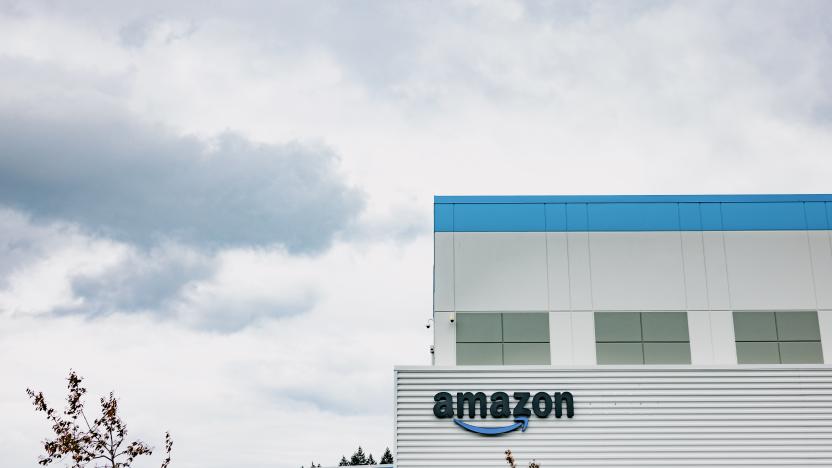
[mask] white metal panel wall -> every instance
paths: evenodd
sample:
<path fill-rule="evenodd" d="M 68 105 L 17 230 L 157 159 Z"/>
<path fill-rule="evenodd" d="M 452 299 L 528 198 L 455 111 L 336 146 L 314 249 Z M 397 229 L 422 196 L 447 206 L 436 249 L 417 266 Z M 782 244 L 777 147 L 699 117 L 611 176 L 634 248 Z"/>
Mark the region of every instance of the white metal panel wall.
<path fill-rule="evenodd" d="M 574 363 L 572 312 L 562 312 L 549 312 L 549 318 L 550 340 L 550 363 L 555 366 L 562 365 L 570 365 Z"/>
<path fill-rule="evenodd" d="M 396 369 L 396 430 L 397 468 L 446 467 L 505 467 L 503 451 L 510 447 L 522 467 L 533 457 L 545 468 L 564 466 L 686 466 L 690 467 L 741 466 L 832 466 L 832 366 L 807 365 L 803 366 L 659 367 L 626 367 L 564 368 L 540 367 L 425 367 Z M 434 394 L 440 391 L 506 392 L 571 391 L 575 399 L 575 418 L 532 418 L 527 431 L 489 437 L 464 431 L 448 419 L 437 419 L 432 412 Z"/>
<path fill-rule="evenodd" d="M 548 282 L 549 310 L 569 311 L 572 307 L 571 300 L 570 283 L 569 245 L 566 232 L 554 232 L 552 233 L 547 233 L 546 242 L 546 246 L 548 269 Z"/>
<path fill-rule="evenodd" d="M 455 314 L 452 312 L 435 312 L 433 325 L 434 335 L 434 365 L 456 365 L 456 336 L 454 323 L 450 322 L 450 318 Z"/>
<path fill-rule="evenodd" d="M 536 232 L 524 233 L 454 233 L 454 303 L 457 310 L 480 311 L 521 311 L 525 310 L 548 311 L 548 303 L 546 238 L 545 233 Z"/>
<path fill-rule="evenodd" d="M 687 305 L 687 310 L 709 310 L 707 281 L 708 281 L 704 248 L 703 232 L 681 232 L 680 235 L 682 244 L 682 248 L 685 283 L 685 297 Z"/>
<path fill-rule="evenodd" d="M 453 233 L 434 233 L 434 311 L 455 311 L 454 298 L 454 256 L 453 251 L 454 247 L 454 243 Z"/>
<path fill-rule="evenodd" d="M 832 236 L 831 231 L 774 231 L 706 232 L 596 233 L 579 232 L 561 233 L 435 233 L 435 292 L 434 296 L 436 364 L 455 364 L 454 327 L 445 316 L 452 312 L 498 311 L 503 312 L 536 311 L 551 313 L 553 365 L 582 365 L 595 363 L 593 311 L 660 310 L 688 311 L 693 364 L 727 364 L 736 362 L 731 310 L 830 310 L 832 306 Z M 832 320 L 821 319 L 823 342 L 832 334 Z M 825 353 L 832 353 L 832 346 L 824 346 Z M 571 354 L 559 350 L 571 346 Z"/>
<path fill-rule="evenodd" d="M 684 267 L 681 235 L 677 232 L 634 232 L 618 233 L 594 232 L 589 234 L 590 244 L 590 260 L 593 302 L 595 310 L 686 310 Z"/>
<path fill-rule="evenodd" d="M 571 322 L 573 337 L 573 365 L 592 365 L 596 363 L 595 324 L 594 321 L 594 314 L 591 312 L 572 312 Z"/>
<path fill-rule="evenodd" d="M 730 299 L 733 310 L 812 309 L 817 306 L 814 290 L 813 270 L 807 231 L 769 231 L 765 232 L 749 231 L 735 232 L 729 231 L 724 233 Z"/>
<path fill-rule="evenodd" d="M 572 310 L 592 310 L 594 307 L 592 300 L 592 279 L 590 265 L 591 263 L 589 233 L 583 232 L 569 232 L 567 235 L 567 246 L 568 250 L 569 270 L 568 284 L 570 293 L 570 302 Z"/>
<path fill-rule="evenodd" d="M 692 311 L 687 313 L 688 327 L 689 331 L 691 364 L 714 364 L 714 351 L 711 320 L 711 315 L 709 311 Z"/>
<path fill-rule="evenodd" d="M 737 363 L 737 359 L 733 315 L 733 311 L 711 311 L 710 316 L 712 346 L 714 350 L 714 364 L 733 364 Z M 692 341 L 696 339 L 694 336 L 690 336 Z"/>
<path fill-rule="evenodd" d="M 706 289 L 708 301 L 708 305 L 710 309 L 725 310 L 731 310 L 724 238 L 724 233 L 719 231 L 702 232 L 703 251 L 705 263 L 706 279 Z"/>
<path fill-rule="evenodd" d="M 435 233 L 435 311 L 495 311 L 676 310 L 725 310 L 824 309 L 832 307 L 832 243 L 830 231 L 710 231 L 704 232 L 575 232 L 566 233 L 506 232 Z"/>
<path fill-rule="evenodd" d="M 808 233 L 810 246 L 813 271 L 815 283 L 815 292 L 819 309 L 832 309 L 832 232 L 811 231 Z"/>

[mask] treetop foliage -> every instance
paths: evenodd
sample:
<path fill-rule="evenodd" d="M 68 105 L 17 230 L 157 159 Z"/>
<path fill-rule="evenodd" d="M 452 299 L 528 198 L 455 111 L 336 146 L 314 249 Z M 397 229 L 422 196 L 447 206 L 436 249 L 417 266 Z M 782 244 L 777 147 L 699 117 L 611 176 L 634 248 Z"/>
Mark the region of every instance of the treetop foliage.
<path fill-rule="evenodd" d="M 373 465 L 377 464 L 372 454 L 366 454 L 360 445 L 348 460 L 344 455 L 341 459 L 338 466 L 352 466 Z M 392 455 L 390 452 L 388 447 L 382 457 L 381 463 L 384 464 L 384 459 L 389 459 L 390 461 L 385 463 L 392 463 Z"/>
<path fill-rule="evenodd" d="M 505 458 L 510 468 L 517 468 L 515 460 L 513 455 L 510 449 L 505 451 Z M 540 465 L 535 461 L 537 460 L 533 460 L 529 462 L 529 468 L 540 468 Z"/>
<path fill-rule="evenodd" d="M 391 452 L 389 448 L 390 447 L 387 447 L 380 461 L 379 460 L 379 464 L 383 465 L 386 464 L 393 464 L 394 460 Z"/>
<path fill-rule="evenodd" d="M 36 411 L 44 413 L 50 423 L 56 438 L 42 442 L 46 454 L 40 457 L 38 463 L 44 466 L 66 459 L 72 462 L 71 468 L 84 468 L 90 463 L 107 468 L 130 468 L 137 456 L 152 454 L 153 449 L 140 440 L 127 441 L 127 427 L 118 414 L 118 400 L 111 391 L 107 397 L 100 397 L 101 415 L 90 422 L 82 399 L 87 391 L 81 384 L 83 379 L 71 370 L 67 379 L 68 394 L 66 406 L 62 413 L 49 406 L 42 392 L 36 392 L 30 389 L 26 391 Z M 166 432 L 165 441 L 166 457 L 160 468 L 168 468 L 171 459 L 170 455 L 173 443 L 170 434 Z"/>

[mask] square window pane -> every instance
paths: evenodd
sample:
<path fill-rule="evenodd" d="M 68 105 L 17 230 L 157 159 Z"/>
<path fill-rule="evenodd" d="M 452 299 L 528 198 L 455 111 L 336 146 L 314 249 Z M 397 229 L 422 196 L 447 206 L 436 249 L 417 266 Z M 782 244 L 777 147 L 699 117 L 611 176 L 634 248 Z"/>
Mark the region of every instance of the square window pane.
<path fill-rule="evenodd" d="M 690 350 L 690 346 L 689 342 L 668 343 L 652 343 L 646 342 L 644 345 L 644 356 L 645 364 L 691 364 Z"/>
<path fill-rule="evenodd" d="M 502 333 L 501 314 L 497 313 L 460 313 L 456 315 L 456 326 L 457 342 L 500 342 L 502 339 Z"/>
<path fill-rule="evenodd" d="M 642 338 L 641 332 L 640 313 L 636 312 L 596 312 L 594 316 L 595 322 L 596 342 L 640 342 Z"/>
<path fill-rule="evenodd" d="M 801 363 L 810 364 L 822 364 L 823 360 L 821 342 L 779 342 L 781 359 L 783 364 L 797 364 Z"/>
<path fill-rule="evenodd" d="M 535 364 L 550 364 L 550 348 L 548 343 L 503 343 L 504 360 L 504 364 L 508 365 Z"/>
<path fill-rule="evenodd" d="M 643 364 L 644 361 L 641 343 L 596 343 L 597 364 Z"/>
<path fill-rule="evenodd" d="M 776 318 L 778 337 L 779 341 L 820 340 L 817 312 L 812 311 L 810 312 L 775 312 Z"/>
<path fill-rule="evenodd" d="M 503 327 L 503 342 L 540 343 L 544 343 L 549 342 L 549 313 L 502 313 Z"/>
<path fill-rule="evenodd" d="M 736 341 L 777 341 L 777 334 L 773 312 L 734 312 L 733 316 Z"/>
<path fill-rule="evenodd" d="M 777 342 L 736 342 L 737 354 L 738 364 L 779 364 L 780 360 L 779 351 Z"/>
<path fill-rule="evenodd" d="M 503 364 L 502 349 L 502 344 L 498 343 L 457 343 L 457 365 L 499 365 Z"/>
<path fill-rule="evenodd" d="M 647 312 L 641 314 L 644 341 L 676 341 L 678 342 L 689 341 L 687 314 L 686 312 Z"/>

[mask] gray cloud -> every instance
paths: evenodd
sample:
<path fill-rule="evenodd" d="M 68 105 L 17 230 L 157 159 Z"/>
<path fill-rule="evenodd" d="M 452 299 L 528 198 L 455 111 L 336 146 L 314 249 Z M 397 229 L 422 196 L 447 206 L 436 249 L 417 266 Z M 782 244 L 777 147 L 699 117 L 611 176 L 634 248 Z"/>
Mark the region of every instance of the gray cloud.
<path fill-rule="evenodd" d="M 56 308 L 51 312 L 55 315 L 82 315 L 88 317 L 98 317 L 116 313 L 147 314 L 163 320 L 171 320 L 193 329 L 222 334 L 238 332 L 269 320 L 284 318 L 306 313 L 320 300 L 316 291 L 308 287 L 295 292 L 254 297 L 227 296 L 209 292 L 205 298 L 192 290 L 209 284 L 220 269 L 216 259 L 178 248 L 161 252 L 143 253 L 135 252 L 116 266 L 104 272 L 92 275 L 81 275 L 71 278 L 71 287 L 74 295 L 80 300 L 77 304 Z"/>
<path fill-rule="evenodd" d="M 23 267 L 50 247 L 57 243 L 55 238 L 48 236 L 44 229 L 35 229 L 30 226 L 26 217 L 19 213 L 9 210 L 0 208 L 0 224 L 3 228 L 0 232 L 0 288 L 5 288 L 12 273 Z M 60 233 L 66 235 L 65 231 Z"/>
<path fill-rule="evenodd" d="M 147 246 L 169 239 L 206 247 L 283 244 L 292 252 L 314 252 L 326 247 L 336 233 L 344 228 L 363 208 L 363 193 L 345 182 L 337 170 L 338 157 L 326 146 L 295 143 L 280 145 L 256 144 L 234 133 L 224 133 L 208 144 L 195 138 L 177 136 L 165 129 L 135 122 L 123 114 L 88 116 L 77 120 L 36 117 L 19 111 L 0 115 L 0 202 L 42 217 L 64 219 L 114 238 Z"/>
<path fill-rule="evenodd" d="M 297 267 L 322 256 L 291 256 L 281 249 L 271 251 L 275 257 L 292 264 L 270 270 L 275 276 L 275 286 L 263 280 L 251 287 L 252 280 L 229 285 L 227 274 L 229 251 L 208 252 L 186 245 L 169 243 L 143 248 L 95 237 L 73 225 L 58 222 L 36 223 L 23 213 L 0 208 L 0 286 L 0 316 L 12 315 L 80 316 L 99 319 L 116 314 L 147 315 L 159 320 L 176 322 L 189 328 L 216 333 L 234 333 L 266 321 L 304 314 L 319 302 L 321 291 L 313 284 L 297 277 Z M 293 276 L 278 280 L 280 273 Z M 258 254 L 265 254 L 265 249 L 257 249 Z"/>
<path fill-rule="evenodd" d="M 216 272 L 217 266 L 214 259 L 184 247 L 168 245 L 145 251 L 129 251 L 117 265 L 97 274 L 78 275 L 71 278 L 71 286 L 74 294 L 82 300 L 82 305 L 57 311 L 60 313 L 81 313 L 85 315 L 100 315 L 118 311 L 132 312 L 137 311 L 163 314 L 170 302 L 180 295 L 184 287 L 195 282 L 207 279 Z"/>

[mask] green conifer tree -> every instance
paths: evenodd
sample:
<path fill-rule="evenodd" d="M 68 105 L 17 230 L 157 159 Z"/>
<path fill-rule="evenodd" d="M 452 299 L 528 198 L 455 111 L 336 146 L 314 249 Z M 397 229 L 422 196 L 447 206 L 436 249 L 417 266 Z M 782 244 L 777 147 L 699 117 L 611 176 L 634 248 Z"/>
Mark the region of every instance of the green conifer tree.
<path fill-rule="evenodd" d="M 352 456 L 349 462 L 349 465 L 354 466 L 367 465 L 367 459 L 365 454 L 361 446 L 359 446 L 355 453 Z"/>
<path fill-rule="evenodd" d="M 386 464 L 393 464 L 394 460 L 391 452 L 389 448 L 390 447 L 387 447 L 379 463 L 383 465 Z"/>

